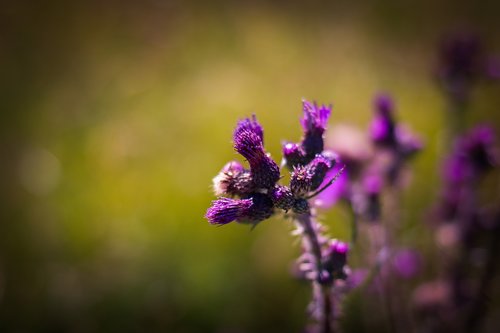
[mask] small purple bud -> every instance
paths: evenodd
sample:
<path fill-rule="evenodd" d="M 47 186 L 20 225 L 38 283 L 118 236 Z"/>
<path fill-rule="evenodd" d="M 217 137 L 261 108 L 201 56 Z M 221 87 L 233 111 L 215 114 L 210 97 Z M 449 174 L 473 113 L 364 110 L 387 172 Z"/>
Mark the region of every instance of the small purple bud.
<path fill-rule="evenodd" d="M 286 211 L 290 210 L 293 206 L 295 200 L 291 190 L 287 187 L 286 186 L 276 185 L 274 188 L 269 191 L 269 195 L 271 198 L 275 206 Z"/>
<path fill-rule="evenodd" d="M 304 136 L 302 142 L 302 147 L 309 161 L 313 159 L 315 155 L 320 154 L 323 150 L 323 134 L 326 128 L 329 116 L 331 112 L 331 106 L 328 107 L 324 105 L 320 107 L 315 103 L 313 104 L 303 99 L 303 111 L 304 115 L 301 122 L 304 132 Z"/>
<path fill-rule="evenodd" d="M 311 184 L 311 176 L 308 171 L 308 169 L 304 166 L 299 165 L 299 166 L 294 167 L 291 177 L 290 183 L 290 187 L 295 197 L 304 197 L 309 193 Z"/>
<path fill-rule="evenodd" d="M 295 166 L 305 164 L 305 154 L 302 149 L 298 144 L 294 143 L 285 143 L 282 150 L 283 152 L 284 163 L 287 167 L 291 169 Z"/>
<path fill-rule="evenodd" d="M 318 154 L 308 165 L 304 166 L 299 165 L 294 168 L 291 179 L 290 183 L 290 187 L 294 196 L 299 197 L 303 197 L 308 193 L 318 188 L 321 184 L 327 172 L 331 168 L 331 164 L 330 160 Z"/>
<path fill-rule="evenodd" d="M 212 205 L 208 209 L 205 216 L 210 223 L 216 225 L 223 225 L 229 223 L 238 219 L 247 214 L 249 210 L 252 205 L 252 199 L 238 199 L 224 198 L 220 198 L 212 202 Z"/>
<path fill-rule="evenodd" d="M 347 243 L 337 240 L 332 240 L 325 256 L 324 263 L 324 269 L 328 271 L 334 277 L 332 278 L 344 279 L 347 277 L 344 271 L 345 266 L 347 261 L 347 256 L 349 251 L 349 247 Z"/>
<path fill-rule="evenodd" d="M 332 166 L 332 162 L 325 157 L 321 155 L 317 155 L 306 167 L 311 175 L 311 182 L 310 191 L 316 190 L 322 183 L 328 171 Z"/>
<path fill-rule="evenodd" d="M 217 196 L 227 195 L 232 196 L 245 196 L 253 191 L 253 181 L 249 170 L 245 170 L 239 162 L 233 161 L 226 164 L 218 175 L 213 180 L 213 185 L 214 191 Z"/>

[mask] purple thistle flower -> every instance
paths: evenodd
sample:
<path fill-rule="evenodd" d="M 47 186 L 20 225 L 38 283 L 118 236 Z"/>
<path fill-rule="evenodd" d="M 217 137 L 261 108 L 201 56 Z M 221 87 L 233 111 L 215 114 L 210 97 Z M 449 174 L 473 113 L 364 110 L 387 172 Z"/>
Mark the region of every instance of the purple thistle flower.
<path fill-rule="evenodd" d="M 234 132 L 233 138 L 235 150 L 248 160 L 250 167 L 251 174 L 255 188 L 261 188 L 268 189 L 273 187 L 280 178 L 280 173 L 278 165 L 266 153 L 263 146 L 262 135 L 262 127 L 258 124 L 254 118 L 253 122 L 248 119 L 239 122 Z"/>
<path fill-rule="evenodd" d="M 238 199 L 224 198 L 220 198 L 214 201 L 213 200 L 211 207 L 209 207 L 206 213 L 205 218 L 212 224 L 219 225 L 223 225 L 229 223 L 238 219 L 248 214 L 249 210 L 253 203 L 252 199 Z"/>
<path fill-rule="evenodd" d="M 309 164 L 305 166 L 299 165 L 294 168 L 291 179 L 290 183 L 290 187 L 294 196 L 299 197 L 303 197 L 310 192 L 313 191 L 319 187 L 323 181 L 327 171 L 331 168 L 331 164 L 330 160 L 326 158 L 321 155 L 317 155 Z"/>
<path fill-rule="evenodd" d="M 374 104 L 375 108 L 375 116 L 370 126 L 370 132 L 372 140 L 377 144 L 386 145 L 395 145 L 395 123 L 393 118 L 393 114 L 394 110 L 393 102 L 389 95 L 381 94 L 375 98 Z"/>
<path fill-rule="evenodd" d="M 324 105 L 320 107 L 315 103 L 313 104 L 303 99 L 303 109 L 304 115 L 301 122 L 304 132 L 304 136 L 301 144 L 306 156 L 309 160 L 313 159 L 315 155 L 320 154 L 323 150 L 323 134 L 326 128 L 328 119 L 331 112 L 331 106 L 328 107 Z"/>
<path fill-rule="evenodd" d="M 311 183 L 311 177 L 306 167 L 301 165 L 297 165 L 299 166 L 294 167 L 291 178 L 290 185 L 291 190 L 295 197 L 302 197 L 306 195 L 309 191 Z"/>
<path fill-rule="evenodd" d="M 244 169 L 240 163 L 236 161 L 231 161 L 226 164 L 220 172 L 213 180 L 213 188 L 216 196 L 220 196 L 224 195 L 235 196 L 239 196 L 241 197 L 250 194 L 253 190 L 253 181 L 249 170 Z"/>
<path fill-rule="evenodd" d="M 336 163 L 334 159 L 333 162 L 322 155 L 317 155 L 306 167 L 311 175 L 311 180 L 310 191 L 316 190 L 322 183 L 328 171 L 333 166 L 331 165 Z"/>
<path fill-rule="evenodd" d="M 264 194 L 259 193 L 255 193 L 248 198 L 244 199 L 220 198 L 212 202 L 205 216 L 210 224 L 223 225 L 235 221 L 243 223 L 251 223 L 255 224 L 270 217 L 273 213 L 273 204 L 270 198 Z"/>

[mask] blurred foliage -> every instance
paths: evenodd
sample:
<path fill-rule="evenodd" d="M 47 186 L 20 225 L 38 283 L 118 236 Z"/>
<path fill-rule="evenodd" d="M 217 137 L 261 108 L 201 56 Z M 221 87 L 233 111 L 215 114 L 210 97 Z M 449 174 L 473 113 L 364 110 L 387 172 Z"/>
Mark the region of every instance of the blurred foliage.
<path fill-rule="evenodd" d="M 500 45 L 498 6 L 493 2 L 378 1 L 363 5 L 347 2 L 251 2 L 244 3 L 146 0 L 136 1 L 12 1 L 2 4 L 0 19 L 1 182 L 0 277 L 0 332 L 253 332 L 300 331 L 305 321 L 305 307 L 309 298 L 309 287 L 290 278 L 290 266 L 298 251 L 298 245 L 289 234 L 291 225 L 277 216 L 252 231 L 238 224 L 216 229 L 202 218 L 213 196 L 210 190 L 211 180 L 225 162 L 237 158 L 230 145 L 233 125 L 242 117 L 255 112 L 265 128 L 267 149 L 279 160 L 281 139 L 298 140 L 302 97 L 335 104 L 331 124 L 345 122 L 366 127 L 371 114 L 371 97 L 380 90 L 394 94 L 400 118 L 423 136 L 427 147 L 414 163 L 413 181 L 404 195 L 405 209 L 400 242 L 426 250 L 430 239 L 429 230 L 422 223 L 438 190 L 444 103 L 432 76 L 436 43 L 442 34 L 455 28 L 474 27 L 492 47 Z M 499 86 L 483 84 L 477 92 L 469 123 L 490 122 L 499 130 L 498 107 L 500 103 Z M 333 235 L 349 238 L 346 212 L 339 207 L 326 214 L 324 220 Z"/>

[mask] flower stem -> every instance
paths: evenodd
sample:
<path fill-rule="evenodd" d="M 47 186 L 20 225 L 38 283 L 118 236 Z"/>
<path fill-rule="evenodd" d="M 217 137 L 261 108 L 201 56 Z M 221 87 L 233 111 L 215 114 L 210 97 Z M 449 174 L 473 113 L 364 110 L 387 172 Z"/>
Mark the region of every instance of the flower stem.
<path fill-rule="evenodd" d="M 299 227 L 303 229 L 302 236 L 302 243 L 305 251 L 311 254 L 314 259 L 315 274 L 314 279 L 312 282 L 313 292 L 319 296 L 319 302 L 321 312 L 319 318 L 321 330 L 322 333 L 330 333 L 334 332 L 333 329 L 332 320 L 333 306 L 331 298 L 331 283 L 321 283 L 324 281 L 323 273 L 321 243 L 319 233 L 320 226 L 318 222 L 314 220 L 311 214 L 304 214 L 296 215 L 295 220 Z"/>

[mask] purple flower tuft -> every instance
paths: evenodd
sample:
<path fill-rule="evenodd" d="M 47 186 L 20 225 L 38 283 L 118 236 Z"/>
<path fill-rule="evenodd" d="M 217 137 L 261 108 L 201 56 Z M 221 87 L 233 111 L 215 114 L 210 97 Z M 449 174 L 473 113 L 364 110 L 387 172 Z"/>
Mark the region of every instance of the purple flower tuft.
<path fill-rule="evenodd" d="M 255 115 L 252 115 L 252 118 L 246 118 L 242 120 L 239 121 L 237 125 L 237 129 L 242 130 L 247 130 L 254 133 L 259 137 L 260 137 L 262 144 L 264 141 L 263 129 L 262 127 L 258 122 Z"/>
<path fill-rule="evenodd" d="M 300 120 L 304 131 L 304 137 L 302 141 L 302 147 L 308 159 L 312 160 L 316 154 L 320 154 L 323 150 L 323 134 L 326 128 L 329 116 L 331 112 L 331 106 L 328 107 L 324 105 L 320 107 L 315 103 L 313 104 L 303 99 L 303 107 L 304 117 Z"/>
<path fill-rule="evenodd" d="M 212 224 L 219 225 L 223 225 L 239 219 L 247 214 L 252 205 L 252 199 L 238 199 L 224 198 L 220 198 L 217 200 L 213 201 L 211 207 L 209 207 L 206 213 L 205 218 Z"/>
<path fill-rule="evenodd" d="M 291 178 L 290 185 L 291 190 L 295 197 L 302 197 L 306 195 L 310 191 L 311 181 L 311 176 L 306 166 L 299 165 L 294 167 Z"/>
<path fill-rule="evenodd" d="M 327 172 L 332 166 L 331 160 L 321 155 L 317 155 L 306 167 L 311 176 L 311 180 L 310 191 L 316 190 L 322 183 L 325 178 Z"/>
<path fill-rule="evenodd" d="M 255 188 L 261 188 L 268 189 L 273 187 L 280 178 L 280 173 L 278 165 L 266 154 L 263 146 L 261 126 L 255 121 L 251 121 L 247 119 L 247 121 L 240 121 L 234 132 L 233 138 L 235 150 L 248 160 L 250 166 L 252 179 Z"/>

